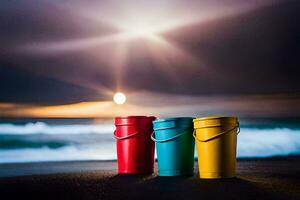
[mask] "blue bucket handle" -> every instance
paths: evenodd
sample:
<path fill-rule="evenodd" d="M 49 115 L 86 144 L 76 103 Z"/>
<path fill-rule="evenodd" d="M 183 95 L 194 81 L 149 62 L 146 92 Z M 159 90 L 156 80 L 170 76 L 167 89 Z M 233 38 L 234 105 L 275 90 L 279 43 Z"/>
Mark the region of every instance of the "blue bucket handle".
<path fill-rule="evenodd" d="M 141 132 L 135 132 L 129 135 L 121 137 L 117 136 L 116 135 L 116 129 L 114 132 L 114 138 L 118 140 L 122 140 L 130 138 L 140 133 Z"/>
<path fill-rule="evenodd" d="M 185 134 L 186 134 L 188 129 L 191 129 L 191 127 L 185 129 L 183 129 L 185 130 L 181 133 L 170 138 L 166 139 L 159 140 L 154 137 L 154 135 L 155 131 L 153 131 L 151 135 L 151 139 L 155 142 L 162 143 L 170 141 L 176 139 Z"/>
<path fill-rule="evenodd" d="M 232 128 L 222 132 L 207 139 L 203 140 L 202 140 L 198 138 L 197 139 L 196 133 L 196 128 L 193 133 L 193 137 L 200 142 L 206 142 L 216 138 L 233 130 L 237 129 L 237 136 L 240 132 L 240 127 L 238 122 L 236 125 L 237 126 L 235 126 Z M 197 128 L 197 129 L 208 128 L 218 127 L 221 125 L 210 125 L 212 126 L 208 126 Z"/>

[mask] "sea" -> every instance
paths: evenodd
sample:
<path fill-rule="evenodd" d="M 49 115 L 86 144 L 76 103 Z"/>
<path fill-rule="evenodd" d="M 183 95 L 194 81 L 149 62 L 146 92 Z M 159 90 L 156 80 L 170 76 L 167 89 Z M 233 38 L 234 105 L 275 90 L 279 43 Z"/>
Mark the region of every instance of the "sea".
<path fill-rule="evenodd" d="M 113 133 L 115 129 L 113 119 L 0 119 L 0 163 L 20 163 L 35 162 L 58 161 L 75 161 L 98 160 L 116 160 L 116 148 Z M 268 119 L 244 119 L 240 120 L 240 124 L 241 130 L 238 136 L 237 158 L 264 158 L 282 156 L 300 155 L 300 118 Z"/>

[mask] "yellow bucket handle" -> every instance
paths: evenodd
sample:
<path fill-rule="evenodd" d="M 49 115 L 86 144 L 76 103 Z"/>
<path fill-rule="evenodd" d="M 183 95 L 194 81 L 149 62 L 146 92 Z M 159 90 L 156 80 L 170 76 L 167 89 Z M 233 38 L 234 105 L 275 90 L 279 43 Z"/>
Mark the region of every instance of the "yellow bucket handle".
<path fill-rule="evenodd" d="M 206 142 L 218 137 L 231 131 L 235 129 L 237 129 L 237 136 L 240 132 L 240 127 L 238 122 L 237 125 L 230 129 L 220 133 L 209 138 L 204 140 L 202 140 L 198 138 L 197 139 L 196 132 L 196 128 L 193 133 L 193 137 L 200 142 Z M 208 126 L 199 128 L 197 129 L 208 128 L 219 127 L 219 125 L 211 125 L 213 126 Z"/>
<path fill-rule="evenodd" d="M 140 133 L 141 132 L 135 132 L 129 135 L 121 137 L 117 136 L 116 135 L 116 129 L 114 132 L 114 138 L 118 140 L 122 140 L 127 139 L 136 135 Z"/>

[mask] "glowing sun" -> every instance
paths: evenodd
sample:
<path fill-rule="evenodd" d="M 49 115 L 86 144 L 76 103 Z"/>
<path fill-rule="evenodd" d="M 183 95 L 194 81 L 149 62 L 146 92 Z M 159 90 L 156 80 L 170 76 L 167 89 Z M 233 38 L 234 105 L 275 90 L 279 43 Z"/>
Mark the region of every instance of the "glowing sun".
<path fill-rule="evenodd" d="M 125 103 L 126 101 L 126 97 L 124 93 L 118 92 L 116 94 L 115 92 L 113 99 L 116 104 L 120 105 Z"/>

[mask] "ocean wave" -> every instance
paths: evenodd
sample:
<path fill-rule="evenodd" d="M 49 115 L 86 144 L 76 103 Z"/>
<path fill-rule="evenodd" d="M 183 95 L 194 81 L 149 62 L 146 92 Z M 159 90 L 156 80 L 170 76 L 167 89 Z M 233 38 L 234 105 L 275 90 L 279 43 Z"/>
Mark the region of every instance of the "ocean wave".
<path fill-rule="evenodd" d="M 81 160 L 112 160 L 116 159 L 116 152 L 115 141 L 112 134 L 114 128 L 112 125 L 107 132 L 103 130 L 103 125 L 99 125 L 101 130 L 93 131 L 88 128 L 77 129 L 75 132 L 71 130 L 76 125 L 55 125 L 54 127 L 46 124 L 46 128 L 34 128 L 36 134 L 32 134 L 32 129 L 25 131 L 17 130 L 13 129 L 13 133 L 8 134 L 2 130 L 0 132 L 5 134 L 0 135 L 0 158 L 0 163 L 25 162 L 58 161 Z M 238 158 L 260 158 L 277 156 L 300 155 L 300 129 L 280 128 L 261 129 L 257 128 L 241 128 L 241 132 L 238 136 L 238 141 L 237 154 Z M 90 127 L 91 125 L 78 125 L 82 127 Z M 85 134 L 87 133 L 102 133 L 100 134 Z M 196 152 L 194 157 L 197 157 Z M 94 127 L 98 125 L 92 125 Z"/>
<path fill-rule="evenodd" d="M 37 150 L 33 149 L 29 149 L 1 150 L 0 153 L 0 163 L 20 163 L 31 162 L 66 161 L 70 161 L 93 160 L 116 160 L 116 153 L 115 148 L 108 147 L 105 145 L 101 146 L 95 146 L 83 148 L 77 148 L 73 146 L 69 146 L 57 149 L 53 149 L 45 147 Z"/>
<path fill-rule="evenodd" d="M 35 149 L 37 150 L 41 148 L 58 149 L 67 146 L 73 146 L 77 148 L 81 148 L 83 146 L 87 146 L 87 147 L 95 145 L 111 144 L 115 141 L 112 134 L 60 134 L 62 135 L 54 134 L 24 134 L 20 135 L 12 134 L 6 134 L 0 135 L 0 150 L 11 149 Z"/>
<path fill-rule="evenodd" d="M 27 148 L 34 149 L 38 149 L 46 147 L 51 149 L 55 149 L 71 145 L 67 142 L 58 140 L 51 141 L 47 141 L 31 140 L 21 138 L 17 139 L 13 138 L 12 139 L 8 138 L 9 139 L 4 139 L 0 137 L 0 150 L 5 149 L 29 149 Z"/>
<path fill-rule="evenodd" d="M 262 157 L 281 156 L 293 155 L 300 154 L 300 130 L 295 129 L 283 128 L 266 129 L 248 128 L 242 128 L 240 133 L 238 137 L 238 157 L 241 158 Z"/>
<path fill-rule="evenodd" d="M 80 124 L 72 125 L 49 125 L 43 122 L 37 122 L 33 123 L 28 123 L 23 125 L 9 124 L 0 124 L 0 134 L 6 134 L 4 135 L 11 134 L 17 135 L 36 134 L 59 134 L 57 135 L 64 134 L 106 134 L 110 133 L 110 134 L 115 130 L 114 125 L 110 124 L 86 124 L 78 125 Z"/>

